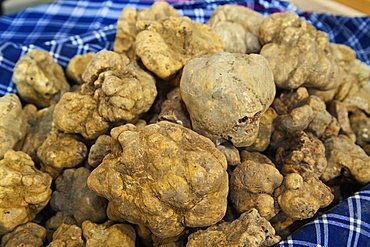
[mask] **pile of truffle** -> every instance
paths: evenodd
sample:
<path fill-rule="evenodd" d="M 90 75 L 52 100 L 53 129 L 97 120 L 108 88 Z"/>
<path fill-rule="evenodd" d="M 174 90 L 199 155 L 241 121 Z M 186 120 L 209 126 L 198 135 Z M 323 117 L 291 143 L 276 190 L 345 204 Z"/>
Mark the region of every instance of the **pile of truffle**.
<path fill-rule="evenodd" d="M 47 52 L 33 49 L 16 63 L 13 79 L 24 107 L 16 94 L 10 94 L 0 98 L 0 224 L 1 246 L 149 246 L 272 246 L 296 223 L 310 218 L 342 197 L 337 188 L 341 181 L 350 181 L 364 185 L 370 181 L 370 90 L 369 86 L 370 68 L 356 58 L 353 50 L 346 46 L 330 43 L 327 36 L 293 13 L 278 13 L 265 17 L 242 6 L 226 5 L 218 7 L 206 25 L 178 15 L 177 11 L 165 2 L 157 2 L 150 8 L 137 11 L 129 7 L 124 9 L 118 21 L 114 51 L 103 51 L 75 56 L 68 64 L 66 74 Z"/>

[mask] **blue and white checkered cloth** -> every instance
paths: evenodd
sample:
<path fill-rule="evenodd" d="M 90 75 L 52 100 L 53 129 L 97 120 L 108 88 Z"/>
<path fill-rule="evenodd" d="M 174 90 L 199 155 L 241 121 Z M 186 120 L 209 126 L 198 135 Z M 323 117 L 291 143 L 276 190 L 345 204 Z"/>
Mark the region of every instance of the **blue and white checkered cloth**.
<path fill-rule="evenodd" d="M 56 2 L 27 9 L 10 16 L 0 17 L 0 96 L 15 91 L 15 87 L 11 79 L 14 66 L 17 60 L 30 50 L 35 48 L 47 50 L 59 64 L 65 67 L 70 59 L 77 54 L 104 49 L 112 49 L 115 35 L 116 22 L 123 7 L 130 5 L 139 9 L 148 7 L 154 2 L 149 0 L 126 1 L 120 0 L 61 0 Z M 370 17 L 361 17 L 355 18 L 314 13 L 300 12 L 291 3 L 275 0 L 250 0 L 222 1 L 218 0 L 198 1 L 170 1 L 182 15 L 186 15 L 199 22 L 206 22 L 215 8 L 219 5 L 227 3 L 234 3 L 241 4 L 265 14 L 287 11 L 295 11 L 319 29 L 329 33 L 330 41 L 338 43 L 342 43 L 352 47 L 356 52 L 359 59 L 370 65 Z M 305 225 L 279 244 L 279 246 L 370 246 L 370 184 L 361 191 L 357 193 L 315 220 Z"/>

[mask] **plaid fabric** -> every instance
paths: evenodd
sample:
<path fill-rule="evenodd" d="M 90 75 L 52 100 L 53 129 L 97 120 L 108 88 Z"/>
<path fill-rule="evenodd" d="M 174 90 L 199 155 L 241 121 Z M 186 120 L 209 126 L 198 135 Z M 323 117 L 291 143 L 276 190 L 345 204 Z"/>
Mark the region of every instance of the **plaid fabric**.
<path fill-rule="evenodd" d="M 10 16 L 0 17 L 0 96 L 10 92 L 15 92 L 15 87 L 11 79 L 14 66 L 17 60 L 30 50 L 35 48 L 47 50 L 59 64 L 65 67 L 70 59 L 77 54 L 104 49 L 112 49 L 115 35 L 115 24 L 123 7 L 129 5 L 133 6 L 139 9 L 149 7 L 153 1 L 145 0 L 130 1 L 114 0 L 61 0 L 56 2 L 27 9 Z M 206 22 L 215 8 L 219 5 L 227 3 L 234 3 L 241 4 L 265 14 L 286 11 L 295 11 L 308 20 L 319 29 L 329 33 L 330 41 L 349 45 L 356 51 L 358 58 L 370 65 L 370 17 L 353 18 L 313 13 L 306 13 L 298 12 L 294 5 L 285 2 L 274 0 L 250 0 L 228 1 L 213 0 L 203 1 L 170 1 L 182 15 L 186 15 L 199 22 Z M 307 224 L 293 234 L 286 240 L 281 242 L 278 246 L 370 246 L 370 185 L 315 220 Z"/>

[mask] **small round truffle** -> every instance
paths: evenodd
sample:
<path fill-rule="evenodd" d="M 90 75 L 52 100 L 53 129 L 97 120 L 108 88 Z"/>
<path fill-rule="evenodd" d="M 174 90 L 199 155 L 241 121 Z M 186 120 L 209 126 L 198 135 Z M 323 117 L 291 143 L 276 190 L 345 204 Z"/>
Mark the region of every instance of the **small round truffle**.
<path fill-rule="evenodd" d="M 46 139 L 43 143 L 39 148 L 37 152 L 38 157 L 44 167 L 48 167 L 54 170 L 62 171 L 62 169 L 75 167 L 81 163 L 86 158 L 87 154 L 87 147 L 83 142 L 79 141 L 72 136 L 60 133 L 50 133 Z M 49 169 L 45 169 L 46 172 Z"/>
<path fill-rule="evenodd" d="M 51 55 L 47 51 L 39 50 L 32 50 L 20 59 L 14 67 L 13 80 L 17 87 L 17 90 L 23 99 L 40 107 L 45 107 L 49 106 L 53 103 L 56 103 L 64 93 L 68 91 L 70 87 L 66 80 L 62 67 L 56 63 Z"/>
<path fill-rule="evenodd" d="M 272 74 L 267 62 L 262 56 L 254 54 L 250 55 L 221 52 L 216 54 L 195 58 L 190 61 L 184 68 L 180 84 L 181 96 L 190 114 L 193 129 L 199 133 L 208 137 L 213 141 L 217 142 L 223 139 L 230 141 L 237 147 L 245 147 L 253 144 L 257 138 L 260 119 L 261 115 L 266 111 L 273 101 L 275 94 L 275 86 Z"/>

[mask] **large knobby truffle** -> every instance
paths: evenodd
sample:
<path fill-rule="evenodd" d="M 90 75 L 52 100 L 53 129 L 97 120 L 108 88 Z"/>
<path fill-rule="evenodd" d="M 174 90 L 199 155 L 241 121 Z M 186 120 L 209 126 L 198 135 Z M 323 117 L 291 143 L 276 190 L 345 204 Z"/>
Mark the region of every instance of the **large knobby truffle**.
<path fill-rule="evenodd" d="M 181 94 L 191 118 L 193 129 L 199 133 L 208 137 L 217 142 L 223 139 L 231 141 L 236 147 L 245 147 L 253 144 L 257 137 L 260 118 L 262 114 L 266 111 L 273 101 L 275 94 L 275 87 L 272 73 L 266 60 L 260 55 L 250 55 L 221 52 L 216 54 L 192 59 L 184 68 L 183 74 L 180 85 Z"/>
<path fill-rule="evenodd" d="M 111 133 L 115 143 L 112 153 L 106 156 L 103 161 L 91 174 L 88 179 L 88 186 L 94 191 L 109 200 L 107 212 L 109 218 L 113 220 L 125 220 L 132 223 L 145 225 L 158 237 L 164 238 L 177 236 L 187 227 L 193 227 L 208 226 L 221 220 L 225 213 L 227 204 L 228 184 L 227 166 L 226 159 L 210 140 L 180 125 L 164 121 L 155 124 L 148 125 L 142 128 L 137 128 L 130 124 L 114 128 Z"/>
<path fill-rule="evenodd" d="M 223 51 L 223 44 L 219 36 L 212 32 L 208 26 L 195 22 L 186 17 L 169 17 L 158 21 L 143 21 L 137 24 L 141 29 L 136 37 L 135 48 L 136 55 L 141 58 L 141 60 L 147 69 L 151 71 L 159 77 L 163 79 L 168 79 L 175 74 L 191 59 L 195 57 L 218 52 Z"/>
<path fill-rule="evenodd" d="M 37 50 L 32 50 L 20 59 L 14 67 L 13 80 L 17 87 L 18 92 L 27 102 L 35 104 L 41 107 L 45 107 L 57 102 L 60 98 L 62 94 L 69 90 L 70 87 L 66 80 L 62 67 L 56 63 L 51 55 L 47 51 Z"/>
<path fill-rule="evenodd" d="M 0 162 L 0 235 L 12 230 L 17 226 L 32 220 L 47 204 L 51 195 L 51 191 L 50 187 L 52 180 L 48 174 L 40 172 L 35 168 L 34 163 L 28 155 L 20 151 L 8 151 Z"/>
<path fill-rule="evenodd" d="M 246 246 L 250 247 L 271 246 L 279 242 L 280 238 L 279 236 L 275 235 L 275 230 L 265 218 L 261 217 L 256 209 L 252 209 L 247 212 L 243 213 L 238 219 L 230 223 L 224 222 L 210 227 L 205 230 L 199 230 L 193 234 L 189 235 L 186 247 L 200 247 L 198 246 L 207 247 L 222 246 L 235 247 Z"/>
<path fill-rule="evenodd" d="M 0 158 L 2 158 L 7 151 L 10 150 L 20 148 L 22 142 L 25 137 L 27 130 L 28 126 L 26 117 L 22 109 L 21 103 L 18 97 L 14 94 L 8 94 L 0 98 Z"/>
<path fill-rule="evenodd" d="M 274 75 L 276 85 L 280 87 L 294 89 L 302 85 L 317 88 L 324 90 L 333 88 L 338 79 L 339 71 L 338 65 L 334 60 L 329 48 L 329 43 L 327 34 L 316 30 L 310 23 L 302 19 L 295 13 L 288 12 L 286 13 L 276 13 L 269 16 L 263 21 L 260 27 L 260 40 L 264 45 L 260 53 L 268 60 Z"/>

